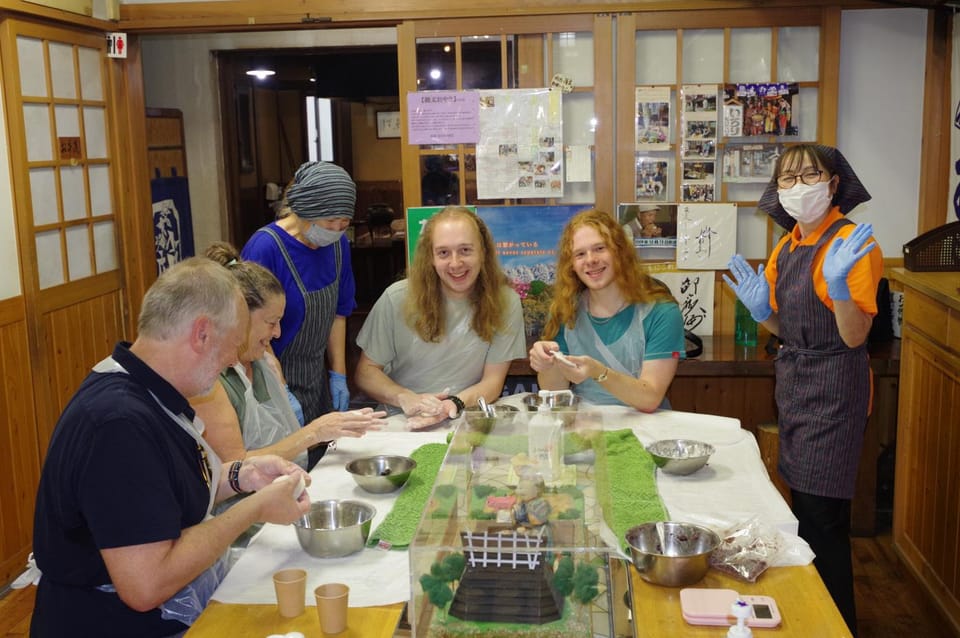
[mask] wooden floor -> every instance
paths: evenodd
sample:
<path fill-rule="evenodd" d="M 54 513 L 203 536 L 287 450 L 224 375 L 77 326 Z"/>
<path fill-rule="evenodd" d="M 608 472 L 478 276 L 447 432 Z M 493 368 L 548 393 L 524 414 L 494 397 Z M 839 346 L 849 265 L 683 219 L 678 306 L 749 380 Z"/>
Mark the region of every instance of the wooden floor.
<path fill-rule="evenodd" d="M 860 638 L 901 638 L 906 635 L 920 638 L 953 638 L 957 637 L 928 601 L 907 570 L 901 566 L 892 546 L 890 532 L 886 531 L 874 537 L 853 538 L 853 560 L 855 573 L 857 606 Z M 11 591 L 0 599 L 0 638 L 25 637 L 29 635 L 29 621 L 34 599 L 35 587 Z M 409 632 L 402 632 L 399 636 L 409 636 Z"/>

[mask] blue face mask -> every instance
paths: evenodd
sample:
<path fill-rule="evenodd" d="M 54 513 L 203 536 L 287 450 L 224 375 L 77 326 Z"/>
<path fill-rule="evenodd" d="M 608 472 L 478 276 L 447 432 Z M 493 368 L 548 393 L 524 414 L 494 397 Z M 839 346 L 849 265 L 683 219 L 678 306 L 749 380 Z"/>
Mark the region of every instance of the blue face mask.
<path fill-rule="evenodd" d="M 338 231 L 330 230 L 312 223 L 304 232 L 304 236 L 307 241 L 316 246 L 327 246 L 339 240 L 344 231 Z"/>

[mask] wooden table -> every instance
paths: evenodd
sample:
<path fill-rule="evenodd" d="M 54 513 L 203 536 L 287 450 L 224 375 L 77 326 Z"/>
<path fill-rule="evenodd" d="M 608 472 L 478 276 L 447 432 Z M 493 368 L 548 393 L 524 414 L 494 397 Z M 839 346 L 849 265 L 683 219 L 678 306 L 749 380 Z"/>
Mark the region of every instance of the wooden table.
<path fill-rule="evenodd" d="M 694 587 L 717 589 L 732 589 L 743 595 L 767 595 L 774 599 L 781 614 L 782 623 L 778 629 L 754 629 L 755 638 L 809 638 L 813 637 L 850 638 L 851 634 L 814 567 L 808 566 L 770 568 L 753 584 L 744 582 L 713 569 Z M 631 566 L 631 585 L 633 589 L 633 624 L 636 638 L 670 638 L 674 636 L 716 638 L 726 635 L 726 629 L 718 626 L 697 626 L 686 623 L 681 614 L 679 595 L 680 589 L 655 586 L 642 580 Z"/>
<path fill-rule="evenodd" d="M 221 638 L 225 636 L 236 637 L 264 638 L 269 635 L 298 631 L 311 638 L 323 636 L 315 606 L 307 606 L 303 614 L 297 618 L 287 619 L 279 616 L 276 605 L 236 605 L 211 601 L 202 614 L 186 634 L 186 638 Z M 393 638 L 404 608 L 405 603 L 396 603 L 391 605 L 375 607 L 350 608 L 348 612 L 347 630 L 335 635 L 339 638 Z"/>
<path fill-rule="evenodd" d="M 760 438 L 761 425 L 776 425 L 774 356 L 764 350 L 765 340 L 761 338 L 757 346 L 736 346 L 732 336 L 703 337 L 704 352 L 695 359 L 682 360 L 667 395 L 674 410 L 738 418 L 742 427 Z M 870 365 L 873 372 L 874 394 L 873 411 L 867 425 L 851 515 L 851 533 L 856 536 L 873 536 L 876 526 L 877 460 L 882 449 L 893 444 L 896 433 L 900 354 L 900 339 L 895 339 L 889 342 L 869 345 Z M 527 358 L 512 361 L 506 385 L 512 393 L 518 384 L 528 386 L 537 380 Z M 770 476 L 777 478 L 776 449 L 767 466 Z M 786 500 L 790 494 L 784 484 L 777 484 Z"/>
<path fill-rule="evenodd" d="M 741 593 L 767 594 L 777 600 L 784 618 L 784 628 L 796 633 L 789 634 L 782 630 L 776 636 L 850 636 L 813 566 L 770 569 L 756 585 L 745 584 L 712 571 L 699 586 L 731 588 Z M 295 619 L 281 619 L 274 604 L 228 604 L 212 602 L 187 634 L 187 638 L 234 636 L 264 637 L 296 630 L 312 637 L 321 635 L 314 606 L 308 606 L 303 615 Z M 634 595 L 636 626 L 617 627 L 616 634 L 636 637 L 693 635 L 718 636 L 718 628 L 700 629 L 686 626 L 680 615 L 678 602 L 679 590 L 649 585 L 639 580 L 629 563 L 617 560 L 620 576 L 610 579 L 615 588 L 614 601 L 623 601 L 627 590 L 628 571 Z M 341 635 L 347 638 L 389 638 L 394 635 L 403 607 L 403 603 L 350 609 L 349 631 Z M 687 430 L 710 426 L 725 431 L 737 424 L 710 422 L 711 416 L 666 412 L 655 415 L 636 415 L 638 422 L 631 426 L 644 431 L 648 437 L 659 428 L 673 428 L 675 419 L 682 419 Z M 718 453 L 715 461 L 742 468 L 748 462 L 757 465 L 753 470 L 762 473 L 758 458 L 754 459 L 749 448 L 754 444 L 748 435 L 732 438 Z M 249 553 L 247 571 L 239 571 L 239 562 L 230 575 L 242 580 L 229 585 L 247 591 L 257 583 L 248 584 L 241 576 L 249 572 L 262 585 L 262 570 L 269 572 L 271 565 L 253 564 L 259 557 Z M 348 454 L 350 445 L 354 446 L 353 452 L 381 444 L 372 433 L 363 439 L 345 441 L 338 453 Z M 674 505 L 682 512 L 684 507 L 700 507 L 700 497 L 687 495 L 685 502 L 678 500 Z M 778 522 L 783 507 L 757 509 Z M 668 488 L 676 477 L 664 478 L 663 488 L 666 494 L 674 493 Z M 258 603 L 271 600 L 269 593 L 263 591 Z M 743 487 L 728 486 L 723 489 L 741 493 Z M 778 499 L 776 490 L 768 487 L 769 498 Z M 625 412 L 624 408 L 609 407 L 609 410 Z M 627 606 L 620 603 L 624 617 Z M 382 432 L 377 434 L 387 438 L 390 433 Z M 390 578 L 392 574 L 384 573 L 381 578 Z M 731 479 L 717 477 L 718 481 Z"/>
<path fill-rule="evenodd" d="M 851 636 L 851 635 L 813 566 L 770 568 L 753 584 L 743 582 L 712 569 L 696 587 L 733 589 L 742 594 L 772 596 L 777 603 L 783 622 L 776 632 L 776 638 L 808 638 L 812 636 L 847 638 Z M 217 638 L 228 636 L 264 638 L 272 633 L 299 631 L 308 636 L 323 636 L 314 607 L 307 607 L 303 615 L 293 619 L 284 619 L 279 616 L 274 605 L 232 605 L 213 601 L 187 633 L 186 638 Z M 633 635 L 637 638 L 671 638 L 675 636 L 715 638 L 726 630 L 720 627 L 694 626 L 686 623 L 680 614 L 679 588 L 660 587 L 646 583 L 628 563 L 621 564 L 629 570 L 633 595 Z M 337 635 L 342 638 L 393 638 L 404 607 L 403 602 L 388 606 L 349 609 L 347 632 Z M 761 637 L 765 630 L 756 630 Z"/>

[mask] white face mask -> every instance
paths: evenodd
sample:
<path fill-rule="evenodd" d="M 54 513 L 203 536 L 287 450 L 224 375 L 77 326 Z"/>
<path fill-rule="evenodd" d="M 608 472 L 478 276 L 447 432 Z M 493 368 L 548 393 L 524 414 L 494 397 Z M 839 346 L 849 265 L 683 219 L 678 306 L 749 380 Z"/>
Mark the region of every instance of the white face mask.
<path fill-rule="evenodd" d="M 324 228 L 315 224 L 311 224 L 304 232 L 304 237 L 312 244 L 316 246 L 326 246 L 332 244 L 340 239 L 344 231 L 335 231 Z"/>
<path fill-rule="evenodd" d="M 799 182 L 789 189 L 778 191 L 778 197 L 781 204 L 788 214 L 799 222 L 806 223 L 812 222 L 823 216 L 830 206 L 832 197 L 829 190 L 830 181 L 822 181 L 812 185 L 808 185 Z"/>

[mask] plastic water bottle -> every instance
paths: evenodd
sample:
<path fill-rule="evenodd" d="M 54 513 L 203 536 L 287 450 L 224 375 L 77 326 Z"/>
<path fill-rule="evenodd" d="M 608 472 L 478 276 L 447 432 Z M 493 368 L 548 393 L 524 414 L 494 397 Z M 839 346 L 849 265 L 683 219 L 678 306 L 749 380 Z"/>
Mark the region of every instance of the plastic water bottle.
<path fill-rule="evenodd" d="M 757 346 L 757 323 L 752 317 L 749 311 L 742 302 L 738 299 L 735 306 L 735 344 L 738 346 Z"/>
<path fill-rule="evenodd" d="M 562 421 L 554 416 L 549 405 L 541 399 L 537 412 L 531 419 L 528 426 L 528 456 L 545 480 L 555 480 L 560 477 L 562 466 Z"/>

